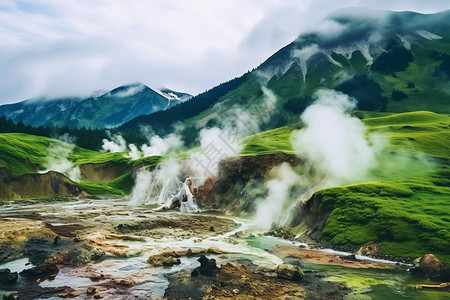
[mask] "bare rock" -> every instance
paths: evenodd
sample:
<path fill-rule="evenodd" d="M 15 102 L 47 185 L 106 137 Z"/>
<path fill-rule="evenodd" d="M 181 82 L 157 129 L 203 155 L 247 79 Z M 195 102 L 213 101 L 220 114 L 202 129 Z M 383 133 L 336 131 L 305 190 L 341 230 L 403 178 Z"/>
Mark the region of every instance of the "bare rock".
<path fill-rule="evenodd" d="M 15 300 L 19 299 L 18 293 L 16 292 L 6 292 L 3 297 L 2 300 Z"/>
<path fill-rule="evenodd" d="M 441 262 L 435 255 L 431 254 L 426 254 L 420 258 L 415 260 L 414 264 L 415 264 L 413 268 L 410 269 L 411 273 L 415 275 L 424 277 L 433 278 L 439 277 L 441 276 L 441 272 L 444 268 L 443 264 Z"/>
<path fill-rule="evenodd" d="M 208 259 L 205 255 L 201 255 L 199 259 L 197 260 L 201 263 L 200 267 L 196 268 L 191 274 L 192 277 L 195 277 L 199 275 L 210 276 L 210 277 L 215 276 L 219 268 L 217 267 L 215 259 Z"/>
<path fill-rule="evenodd" d="M 59 271 L 58 266 L 57 268 L 56 264 L 50 263 L 43 263 L 35 267 L 28 269 L 24 270 L 19 274 L 25 277 L 34 279 L 37 278 L 41 278 L 57 274 Z"/>
<path fill-rule="evenodd" d="M 10 269 L 0 269 L 0 283 L 3 284 L 11 284 L 16 282 L 18 278 L 18 273 L 16 272 L 11 272 Z"/>
<path fill-rule="evenodd" d="M 160 254 L 154 255 L 149 257 L 147 261 L 152 267 L 169 266 L 178 265 L 176 264 L 181 264 L 181 262 L 177 255 L 173 252 L 165 252 Z"/>
<path fill-rule="evenodd" d="M 379 253 L 380 245 L 380 244 L 375 243 L 371 243 L 361 247 L 360 248 L 357 252 L 358 255 L 362 255 L 369 256 L 374 255 Z"/>
<path fill-rule="evenodd" d="M 281 278 L 291 280 L 301 280 L 304 276 L 304 274 L 300 267 L 290 264 L 279 264 L 276 271 L 278 277 Z"/>

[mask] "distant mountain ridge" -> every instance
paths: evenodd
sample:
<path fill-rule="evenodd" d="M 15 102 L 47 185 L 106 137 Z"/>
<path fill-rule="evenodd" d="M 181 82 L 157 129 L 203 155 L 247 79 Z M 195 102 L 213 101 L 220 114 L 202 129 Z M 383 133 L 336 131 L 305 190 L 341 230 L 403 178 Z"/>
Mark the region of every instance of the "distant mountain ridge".
<path fill-rule="evenodd" d="M 253 104 L 257 106 L 264 102 L 266 97 L 263 89 L 270 90 L 276 98 L 276 110 L 283 118 L 277 117 L 264 124 L 262 129 L 274 128 L 298 121 L 298 116 L 312 101 L 311 96 L 319 89 L 335 89 L 356 98 L 359 110 L 398 112 L 424 110 L 439 113 L 450 113 L 450 90 L 449 86 L 450 68 L 450 10 L 432 14 L 422 14 L 408 11 L 398 12 L 352 8 L 337 11 L 329 15 L 315 31 L 302 33 L 298 38 L 275 53 L 258 67 L 239 80 L 239 86 L 229 85 L 230 89 L 222 90 L 220 94 L 207 91 L 188 102 L 192 102 L 198 99 L 206 99 L 207 106 L 196 112 L 191 111 L 197 107 L 191 103 L 183 105 L 190 113 L 181 112 L 175 108 L 149 115 L 143 115 L 122 125 L 119 130 L 134 132 L 142 125 L 151 124 L 152 128 L 162 128 L 162 131 L 170 131 L 170 124 L 185 119 L 188 125 L 198 129 L 210 124 L 217 124 L 232 106 L 244 107 L 251 114 Z"/>
<path fill-rule="evenodd" d="M 54 99 L 38 98 L 0 106 L 0 116 L 3 115 L 15 122 L 22 122 L 28 125 L 36 126 L 68 126 L 74 128 L 107 128 L 119 126 L 124 123 L 138 116 L 148 114 L 167 109 L 190 99 L 192 96 L 186 93 L 178 92 L 167 89 L 157 90 L 149 87 L 141 83 L 134 83 L 132 84 L 124 85 L 105 93 L 93 95 L 86 98 L 71 97 Z"/>

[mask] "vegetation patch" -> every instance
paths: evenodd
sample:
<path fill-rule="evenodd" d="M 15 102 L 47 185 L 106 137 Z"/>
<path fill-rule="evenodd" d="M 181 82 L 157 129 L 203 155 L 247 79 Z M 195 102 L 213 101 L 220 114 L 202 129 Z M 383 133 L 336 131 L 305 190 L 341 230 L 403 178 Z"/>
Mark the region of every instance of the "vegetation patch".
<path fill-rule="evenodd" d="M 380 253 L 397 257 L 403 257 L 416 258 L 428 253 L 434 253 L 446 264 L 450 264 L 450 255 L 448 251 L 450 247 L 450 210 L 442 208 L 448 207 L 450 196 L 450 187 L 435 186 L 431 183 L 416 184 L 412 182 L 401 182 L 393 183 L 375 182 L 343 187 L 339 187 L 318 191 L 314 197 L 321 198 L 320 211 L 325 212 L 331 212 L 323 232 L 323 237 L 338 245 L 349 244 L 359 246 L 372 242 L 381 242 Z"/>

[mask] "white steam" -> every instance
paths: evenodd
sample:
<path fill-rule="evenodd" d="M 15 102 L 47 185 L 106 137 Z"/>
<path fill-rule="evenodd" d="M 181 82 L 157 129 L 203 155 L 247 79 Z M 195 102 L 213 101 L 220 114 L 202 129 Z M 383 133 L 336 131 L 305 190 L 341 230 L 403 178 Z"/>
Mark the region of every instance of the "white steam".
<path fill-rule="evenodd" d="M 350 113 L 356 106 L 356 100 L 344 94 L 330 90 L 319 90 L 315 95 L 316 101 L 304 111 L 301 117 L 302 121 L 305 125 L 304 129 L 298 132 L 292 136 L 292 144 L 297 154 L 300 158 L 305 159 L 319 172 L 323 174 L 331 185 L 347 183 L 365 178 L 369 169 L 376 163 L 375 158 L 375 148 L 371 146 L 366 138 L 366 129 L 363 123 L 357 118 L 350 115 Z"/>
<path fill-rule="evenodd" d="M 190 178 L 198 188 L 208 178 L 218 177 L 219 163 L 226 158 L 239 155 L 243 149 L 243 138 L 252 134 L 259 132 L 262 124 L 269 121 L 276 106 L 277 98 L 275 94 L 266 87 L 262 86 L 262 96 L 249 103 L 244 107 L 237 105 L 216 116 L 217 127 L 201 129 L 199 133 L 200 150 L 190 155 L 188 159 L 181 161 L 172 161 L 160 163 L 154 170 L 150 171 L 144 168 L 138 171 L 136 175 L 136 184 L 129 199 L 132 205 L 151 204 L 157 203 L 161 205 L 183 185 L 181 179 Z M 183 147 L 182 138 L 174 132 L 162 138 L 154 134 L 149 140 L 150 146 L 144 144 L 141 148 L 143 155 L 147 156 L 167 153 Z M 139 155 L 137 147 L 129 145 L 131 151 L 129 155 L 133 159 Z M 150 135 L 152 131 L 148 128 L 142 128 L 145 134 Z M 178 127 L 175 132 L 180 131 Z"/>
<path fill-rule="evenodd" d="M 80 168 L 72 163 L 68 158 L 72 152 L 74 148 L 74 139 L 67 134 L 65 134 L 58 139 L 66 142 L 64 143 L 57 142 L 51 143 L 47 151 L 48 151 L 46 159 L 47 161 L 45 165 L 46 169 L 44 172 L 51 171 L 49 170 L 59 172 L 63 174 L 72 180 L 78 182 L 81 180 L 81 175 Z"/>
<path fill-rule="evenodd" d="M 156 155 L 160 155 L 179 149 L 183 146 L 183 141 L 182 143 L 181 137 L 173 133 L 172 133 L 163 138 L 157 135 L 152 136 L 149 140 L 150 145 L 144 144 L 141 147 L 142 152 L 144 157 Z"/>
<path fill-rule="evenodd" d="M 135 185 L 129 198 L 130 204 L 134 206 L 154 204 L 162 204 L 172 195 L 177 194 L 179 186 L 174 186 L 170 183 L 179 182 L 178 178 L 181 174 L 182 163 L 174 161 L 166 161 L 159 164 L 152 171 L 147 167 L 142 167 L 136 172 L 135 179 Z"/>
<path fill-rule="evenodd" d="M 268 189 L 268 196 L 258 204 L 256 215 L 254 222 L 261 228 L 265 229 L 269 229 L 273 222 L 277 224 L 281 222 L 286 210 L 289 207 L 291 198 L 289 194 L 291 188 L 294 184 L 298 184 L 301 180 L 301 177 L 292 169 L 288 163 L 282 163 L 282 164 L 272 169 L 270 175 L 274 178 L 265 183 L 265 184 Z"/>
<path fill-rule="evenodd" d="M 108 130 L 107 133 L 109 140 L 107 139 L 103 139 L 102 141 L 103 143 L 102 148 L 104 152 L 123 152 L 127 150 L 127 145 L 125 140 L 121 135 L 115 134 L 111 134 Z"/>
<path fill-rule="evenodd" d="M 279 225 L 289 225 L 291 213 L 295 205 L 310 198 L 313 193 L 321 189 L 346 184 L 361 182 L 368 178 L 368 172 L 377 165 L 376 155 L 381 149 L 381 144 L 372 136 L 368 136 L 364 124 L 357 118 L 349 115 L 356 105 L 355 99 L 336 91 L 330 90 L 319 90 L 314 94 L 315 102 L 307 108 L 301 116 L 301 120 L 304 125 L 303 129 L 293 133 L 291 137 L 291 143 L 301 162 L 301 172 L 296 172 L 286 163 L 274 168 L 271 173 L 272 179 L 265 183 L 268 193 L 267 197 L 259 201 L 255 218 L 255 225 L 267 230 L 274 224 Z"/>
<path fill-rule="evenodd" d="M 145 143 L 139 147 L 134 144 L 128 144 L 122 136 L 118 134 L 111 134 L 108 130 L 107 134 L 109 139 L 103 139 L 103 143 L 102 148 L 104 152 L 123 152 L 130 151 L 125 156 L 133 160 L 136 160 L 140 158 L 157 155 L 163 155 L 177 150 L 183 148 L 183 143 L 181 137 L 173 132 L 163 138 L 157 135 L 153 134 L 151 130 L 146 130 L 146 133 L 149 144 Z"/>

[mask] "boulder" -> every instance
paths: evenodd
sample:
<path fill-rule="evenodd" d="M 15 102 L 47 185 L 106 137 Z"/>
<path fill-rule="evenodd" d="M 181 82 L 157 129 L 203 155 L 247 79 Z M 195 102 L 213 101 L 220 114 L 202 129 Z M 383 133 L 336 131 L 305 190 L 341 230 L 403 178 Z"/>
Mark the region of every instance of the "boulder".
<path fill-rule="evenodd" d="M 16 292 L 6 292 L 3 297 L 2 300 L 18 300 L 19 298 L 18 293 Z"/>
<path fill-rule="evenodd" d="M 8 270 L 7 268 L 5 269 L 0 269 L 0 283 L 3 284 L 11 284 L 16 282 L 18 278 L 18 273 L 16 272 L 11 272 L 9 268 Z"/>
<path fill-rule="evenodd" d="M 191 274 L 191 276 L 195 277 L 199 275 L 210 276 L 215 276 L 219 268 L 217 267 L 215 259 L 208 259 L 205 255 L 201 255 L 199 259 L 197 260 L 201 263 L 200 267 L 196 268 Z"/>
<path fill-rule="evenodd" d="M 304 274 L 300 267 L 290 264 L 279 264 L 276 271 L 278 277 L 281 278 L 291 280 L 301 280 L 304 276 Z"/>
<path fill-rule="evenodd" d="M 433 278 L 440 277 L 441 275 L 441 270 L 444 267 L 440 260 L 434 255 L 432 254 L 427 254 L 416 260 L 414 262 L 414 267 L 410 269 L 410 272 L 415 275 L 429 278 Z"/>
<path fill-rule="evenodd" d="M 169 266 L 178 265 L 176 264 L 181 264 L 181 262 L 177 255 L 173 252 L 165 252 L 156 255 L 150 256 L 147 261 L 152 267 Z"/>
<path fill-rule="evenodd" d="M 431 278 L 446 282 L 450 281 L 450 267 L 443 265 L 437 257 L 432 254 L 427 254 L 422 257 L 415 260 L 414 265 L 409 271 L 414 275 L 422 277 Z"/>

